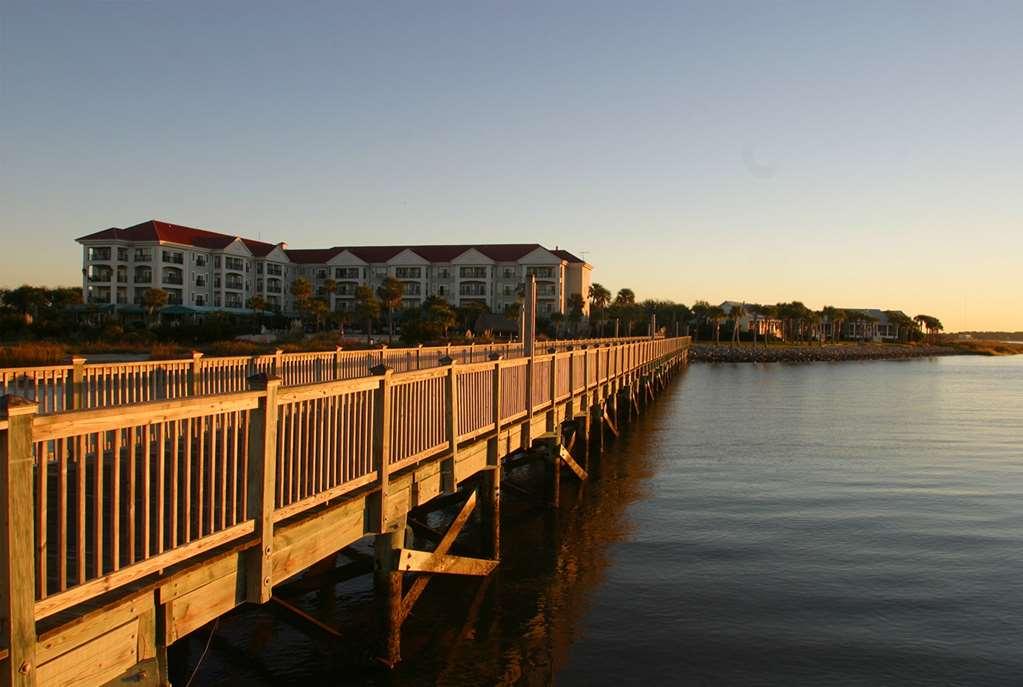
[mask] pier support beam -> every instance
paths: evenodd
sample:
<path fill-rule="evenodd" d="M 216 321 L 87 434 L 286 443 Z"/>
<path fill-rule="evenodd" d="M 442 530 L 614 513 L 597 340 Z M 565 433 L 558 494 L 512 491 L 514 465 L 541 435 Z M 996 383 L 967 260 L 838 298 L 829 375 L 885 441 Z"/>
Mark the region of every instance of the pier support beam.
<path fill-rule="evenodd" d="M 374 573 L 375 577 L 375 588 L 384 630 L 380 659 L 387 667 L 393 667 L 400 661 L 402 612 L 403 575 L 398 569 L 399 554 L 404 544 L 405 528 L 405 520 L 403 517 L 393 530 L 377 535 L 374 542 L 375 546 L 376 562 Z"/>

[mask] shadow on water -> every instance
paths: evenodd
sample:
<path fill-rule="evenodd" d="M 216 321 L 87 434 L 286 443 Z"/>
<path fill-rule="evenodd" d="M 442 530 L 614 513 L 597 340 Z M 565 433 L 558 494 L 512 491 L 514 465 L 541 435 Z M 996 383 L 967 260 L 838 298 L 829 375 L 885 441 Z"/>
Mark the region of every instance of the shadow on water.
<path fill-rule="evenodd" d="M 514 489 L 502 489 L 502 559 L 496 572 L 484 580 L 437 576 L 403 627 L 403 662 L 392 672 L 376 667 L 372 658 L 380 630 L 376 628 L 371 576 L 364 576 L 324 592 L 309 593 L 299 604 L 307 611 L 340 630 L 345 640 L 332 647 L 298 632 L 274 617 L 265 607 L 246 607 L 222 619 L 213 635 L 201 630 L 188 640 L 180 671 L 186 681 L 206 646 L 210 646 L 191 684 L 338 684 L 407 685 L 550 684 L 566 660 L 594 593 L 604 578 L 611 546 L 630 534 L 629 506 L 648 494 L 648 479 L 654 475 L 656 455 L 647 445 L 681 386 L 675 381 L 640 418 L 625 427 L 620 439 L 611 442 L 602 456 L 591 459 L 590 480 L 581 484 L 566 475 L 562 479 L 562 505 L 556 512 L 543 506 L 543 484 L 537 465 L 521 468 L 508 475 L 535 495 L 534 499 Z M 359 543 L 368 551 L 371 537 Z"/>

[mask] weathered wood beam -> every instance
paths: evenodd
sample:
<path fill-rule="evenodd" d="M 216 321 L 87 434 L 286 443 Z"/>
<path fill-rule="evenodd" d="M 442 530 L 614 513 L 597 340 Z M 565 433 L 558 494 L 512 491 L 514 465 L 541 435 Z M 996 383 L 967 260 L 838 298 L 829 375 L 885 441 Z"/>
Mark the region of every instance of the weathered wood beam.
<path fill-rule="evenodd" d="M 589 477 L 587 471 L 577 463 L 571 455 L 566 451 L 564 447 L 561 447 L 560 456 L 562 462 L 581 480 L 585 480 Z"/>
<path fill-rule="evenodd" d="M 270 599 L 270 607 L 279 618 L 306 634 L 318 636 L 328 640 L 335 641 L 343 638 L 342 634 L 336 629 L 326 624 L 289 602 L 274 594 Z"/>
<path fill-rule="evenodd" d="M 485 576 L 490 574 L 499 563 L 495 560 L 474 558 L 451 555 L 439 555 L 435 552 L 418 551 L 411 549 L 402 549 L 399 553 L 399 562 L 400 570 L 404 572 L 418 572 L 434 574 L 447 574 L 473 576 Z"/>

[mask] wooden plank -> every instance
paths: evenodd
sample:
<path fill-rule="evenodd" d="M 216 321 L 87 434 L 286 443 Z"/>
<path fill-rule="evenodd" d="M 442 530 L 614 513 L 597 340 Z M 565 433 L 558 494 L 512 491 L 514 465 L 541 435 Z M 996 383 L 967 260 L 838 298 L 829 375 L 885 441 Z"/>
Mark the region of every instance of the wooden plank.
<path fill-rule="evenodd" d="M 277 584 L 300 572 L 314 563 L 361 539 L 366 533 L 366 495 L 360 495 L 314 516 L 278 527 L 274 534 L 272 572 L 273 584 Z"/>
<path fill-rule="evenodd" d="M 69 436 L 75 436 L 111 430 L 128 426 L 158 424 L 181 419 L 220 414 L 235 411 L 250 410 L 257 407 L 261 392 L 241 392 L 217 397 L 206 397 L 179 399 L 108 408 L 65 412 L 53 415 L 37 416 L 33 422 L 33 437 L 36 442 Z"/>
<path fill-rule="evenodd" d="M 588 477 L 586 470 L 579 465 L 565 448 L 564 446 L 560 446 L 560 455 L 561 461 L 571 469 L 580 480 L 586 480 Z"/>
<path fill-rule="evenodd" d="M 151 592 L 144 591 L 110 606 L 88 613 L 45 633 L 39 637 L 36 650 L 36 659 L 39 664 L 43 664 L 135 619 L 154 608 L 154 598 Z"/>
<path fill-rule="evenodd" d="M 230 611 L 245 600 L 236 576 L 229 575 L 218 579 L 172 600 L 166 606 L 166 642 L 171 643 L 186 635 L 218 617 Z"/>
<path fill-rule="evenodd" d="M 174 576 L 165 584 L 158 587 L 158 596 L 160 603 L 167 603 L 216 580 L 229 576 L 237 577 L 241 563 L 237 554 L 222 557 L 204 564 L 193 569 Z"/>
<path fill-rule="evenodd" d="M 36 676 L 31 669 L 35 665 L 36 635 L 33 608 L 35 592 L 33 542 L 33 463 L 32 424 L 37 405 L 17 396 L 0 397 L 0 412 L 8 421 L 8 429 L 0 435 L 0 559 L 3 563 L 0 570 L 0 646 L 6 646 L 10 653 L 8 660 L 1 665 L 0 681 L 5 685 L 34 685 Z"/>
<path fill-rule="evenodd" d="M 73 587 L 66 591 L 35 602 L 35 619 L 39 620 L 71 607 L 77 604 L 123 586 L 143 577 L 234 540 L 247 536 L 254 531 L 254 521 L 248 520 L 238 525 L 145 560 L 79 586 Z"/>
<path fill-rule="evenodd" d="M 139 620 L 135 618 L 114 630 L 103 634 L 82 646 L 64 654 L 39 666 L 36 677 L 38 684 L 48 687 L 79 687 L 89 685 L 100 685 L 118 676 L 137 663 Z"/>
<path fill-rule="evenodd" d="M 499 565 L 497 560 L 472 558 L 452 555 L 438 555 L 433 552 L 418 551 L 410 549 L 402 549 L 399 554 L 399 570 L 403 572 L 418 572 L 434 574 L 446 574 L 476 576 L 487 576 Z"/>

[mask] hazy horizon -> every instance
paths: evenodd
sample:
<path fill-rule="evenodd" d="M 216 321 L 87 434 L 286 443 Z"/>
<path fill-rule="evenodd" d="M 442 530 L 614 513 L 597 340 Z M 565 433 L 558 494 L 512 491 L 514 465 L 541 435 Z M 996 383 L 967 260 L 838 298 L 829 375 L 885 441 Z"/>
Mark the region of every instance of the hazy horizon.
<path fill-rule="evenodd" d="M 802 301 L 810 306 L 879 307 L 936 315 L 948 330 L 1022 330 L 1021 134 L 1023 46 L 1018 37 L 1023 4 L 934 2 L 871 6 L 798 3 L 745 3 L 425 4 L 102 3 L 7 4 L 0 12 L 0 160 L 0 197 L 5 265 L 0 284 L 80 285 L 81 251 L 74 238 L 112 226 L 126 227 L 152 218 L 301 247 L 336 245 L 535 242 L 572 251 L 594 265 L 593 279 L 611 289 L 632 288 L 640 299 Z"/>

